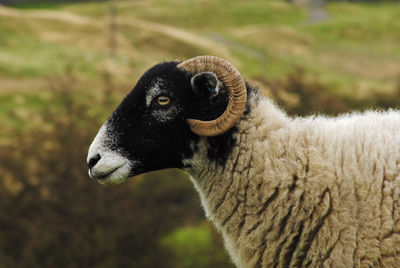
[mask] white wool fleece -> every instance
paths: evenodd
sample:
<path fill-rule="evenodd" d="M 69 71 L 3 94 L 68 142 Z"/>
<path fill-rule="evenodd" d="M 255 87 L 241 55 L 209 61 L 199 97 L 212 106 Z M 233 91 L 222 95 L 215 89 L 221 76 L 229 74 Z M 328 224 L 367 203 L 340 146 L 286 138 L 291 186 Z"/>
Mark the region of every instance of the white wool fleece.
<path fill-rule="evenodd" d="M 251 109 L 237 124 L 238 130 L 234 135 L 237 142 L 225 165 L 220 166 L 207 158 L 207 138 L 202 138 L 198 151 L 189 161 L 193 166 L 188 170 L 201 197 L 202 204 L 208 217 L 223 235 L 226 247 L 237 267 L 400 267 L 400 112 L 394 111 L 344 115 L 337 118 L 318 117 L 290 118 L 267 99 L 254 97 L 249 100 Z"/>

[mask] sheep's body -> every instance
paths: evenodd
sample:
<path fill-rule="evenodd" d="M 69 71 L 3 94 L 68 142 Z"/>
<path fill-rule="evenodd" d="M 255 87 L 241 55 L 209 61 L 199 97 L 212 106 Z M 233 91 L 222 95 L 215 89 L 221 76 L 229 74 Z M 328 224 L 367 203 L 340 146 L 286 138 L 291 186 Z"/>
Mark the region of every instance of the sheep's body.
<path fill-rule="evenodd" d="M 90 176 L 107 185 L 119 183 L 131 176 L 154 170 L 175 167 L 182 168 L 191 173 L 207 215 L 223 235 L 226 246 L 238 267 L 400 267 L 400 112 L 372 112 L 342 116 L 338 118 L 313 117 L 292 119 L 246 84 L 236 69 L 228 63 L 215 57 L 203 56 L 181 62 L 168 62 L 156 65 L 147 71 L 102 127 L 90 147 L 87 159 Z"/>
<path fill-rule="evenodd" d="M 314 117 L 293 119 L 288 117 L 268 100 L 254 96 L 249 100 L 250 112 L 239 121 L 235 134 L 236 144 L 223 167 L 207 157 L 207 138 L 202 138 L 199 148 L 193 157 L 185 161 L 192 165 L 188 170 L 199 193 L 207 215 L 223 235 L 226 247 L 238 267 L 378 267 L 400 267 L 400 112 L 354 114 L 335 118 Z"/>

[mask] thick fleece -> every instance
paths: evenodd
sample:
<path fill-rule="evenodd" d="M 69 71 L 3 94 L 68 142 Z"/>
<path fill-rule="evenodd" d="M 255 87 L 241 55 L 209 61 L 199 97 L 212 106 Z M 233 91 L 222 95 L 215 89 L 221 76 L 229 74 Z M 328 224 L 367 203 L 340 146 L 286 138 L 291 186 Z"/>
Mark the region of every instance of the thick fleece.
<path fill-rule="evenodd" d="M 254 96 L 249 100 L 250 110 L 239 121 L 234 136 L 236 143 L 224 166 L 207 158 L 208 142 L 206 137 L 200 139 L 197 153 L 185 160 L 207 215 L 224 237 L 225 245 L 236 265 L 242 267 L 400 267 L 400 113 L 392 111 L 345 115 L 337 118 L 316 117 L 300 118 L 290 118 L 266 98 Z"/>

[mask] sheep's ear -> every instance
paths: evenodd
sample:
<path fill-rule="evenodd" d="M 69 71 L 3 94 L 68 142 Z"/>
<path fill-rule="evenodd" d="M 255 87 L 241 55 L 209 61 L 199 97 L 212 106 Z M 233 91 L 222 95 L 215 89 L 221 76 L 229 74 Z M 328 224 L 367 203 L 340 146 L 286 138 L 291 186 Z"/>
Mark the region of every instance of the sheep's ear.
<path fill-rule="evenodd" d="M 212 72 L 203 72 L 193 76 L 191 79 L 191 84 L 192 88 L 196 94 L 196 95 L 201 96 L 213 97 L 219 94 L 219 85 L 220 83 L 216 75 Z"/>

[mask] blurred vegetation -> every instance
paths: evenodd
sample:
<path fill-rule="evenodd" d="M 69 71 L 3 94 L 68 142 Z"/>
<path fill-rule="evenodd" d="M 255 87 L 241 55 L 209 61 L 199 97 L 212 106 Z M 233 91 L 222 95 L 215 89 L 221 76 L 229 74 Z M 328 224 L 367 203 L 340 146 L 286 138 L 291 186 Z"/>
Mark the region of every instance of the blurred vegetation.
<path fill-rule="evenodd" d="M 332 115 L 337 115 L 354 111 L 362 111 L 368 109 L 383 110 L 400 108 L 400 75 L 397 85 L 392 92 L 388 93 L 382 92 L 378 90 L 372 90 L 370 94 L 359 98 L 352 96 L 346 96 L 339 95 L 330 87 L 320 81 L 317 77 L 308 75 L 303 68 L 297 67 L 294 72 L 289 74 L 286 79 L 281 80 L 279 79 L 266 80 L 260 77 L 253 77 L 253 81 L 261 87 L 265 94 L 275 100 L 278 105 L 283 106 L 285 111 L 290 115 L 295 116 L 303 116 L 319 114 Z"/>
<path fill-rule="evenodd" d="M 283 0 L 260 1 L 204 0 L 199 1 L 155 0 L 114 1 L 118 12 L 118 22 L 115 34 L 117 55 L 109 56 L 109 1 L 7 1 L 2 0 L 0 4 L 11 4 L 21 9 L 0 6 L 0 141 L 0 267 L 233 267 L 222 245 L 221 238 L 204 218 L 197 195 L 186 175 L 177 169 L 144 174 L 117 186 L 105 188 L 87 177 L 86 156 L 88 147 L 100 126 L 141 74 L 156 62 L 177 58 L 182 59 L 204 54 L 218 55 L 234 63 L 247 78 L 259 85 L 263 93 L 272 98 L 292 115 L 327 114 L 333 115 L 353 110 L 397 108 L 400 102 L 400 7 L 399 3 L 365 3 L 333 2 L 324 7 L 325 19 L 314 22 L 309 6 L 298 6 Z"/>

